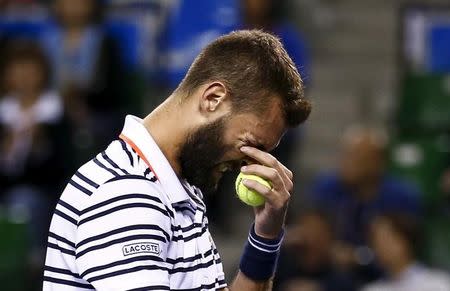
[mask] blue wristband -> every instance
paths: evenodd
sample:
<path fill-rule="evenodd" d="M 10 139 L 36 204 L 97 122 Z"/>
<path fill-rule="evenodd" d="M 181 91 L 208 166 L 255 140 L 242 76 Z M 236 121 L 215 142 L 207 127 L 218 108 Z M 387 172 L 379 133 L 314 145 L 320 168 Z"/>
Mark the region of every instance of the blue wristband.
<path fill-rule="evenodd" d="M 240 262 L 240 270 L 249 278 L 256 281 L 265 281 L 272 277 L 275 271 L 280 248 L 284 235 L 284 231 L 275 239 L 268 239 L 258 236 L 255 231 L 253 223 Z"/>

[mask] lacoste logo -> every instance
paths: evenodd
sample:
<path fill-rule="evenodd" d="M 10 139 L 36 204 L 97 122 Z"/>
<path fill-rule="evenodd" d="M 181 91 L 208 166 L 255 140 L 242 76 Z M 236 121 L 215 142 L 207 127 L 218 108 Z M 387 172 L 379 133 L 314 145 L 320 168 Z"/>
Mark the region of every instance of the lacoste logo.
<path fill-rule="evenodd" d="M 156 243 L 147 242 L 144 242 L 140 243 L 136 243 L 123 246 L 122 251 L 123 251 L 123 255 L 126 256 L 141 253 L 150 253 L 158 255 L 161 253 L 160 246 Z"/>

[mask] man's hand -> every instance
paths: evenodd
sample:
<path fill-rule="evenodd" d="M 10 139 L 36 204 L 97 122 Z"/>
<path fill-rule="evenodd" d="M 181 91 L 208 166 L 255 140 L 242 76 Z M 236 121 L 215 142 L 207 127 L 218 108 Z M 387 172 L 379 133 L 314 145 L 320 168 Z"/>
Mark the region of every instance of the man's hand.
<path fill-rule="evenodd" d="M 292 172 L 289 170 L 270 154 L 255 148 L 246 146 L 241 148 L 242 152 L 256 163 L 242 167 L 241 171 L 246 174 L 254 174 L 269 181 L 273 185 L 271 189 L 253 180 L 242 180 L 245 186 L 263 195 L 266 201 L 263 206 L 255 207 L 255 223 L 254 230 L 258 236 L 273 240 L 279 237 L 282 230 L 290 197 L 290 193 L 293 188 L 293 184 L 292 180 L 293 176 Z M 262 281 L 257 281 L 248 277 L 240 270 L 230 289 L 232 291 L 248 290 L 249 291 L 267 291 L 272 290 L 272 278 Z"/>
<path fill-rule="evenodd" d="M 255 231 L 259 236 L 271 239 L 278 237 L 282 230 L 290 197 L 290 193 L 293 188 L 293 184 L 292 180 L 293 176 L 292 172 L 282 164 L 274 157 L 268 153 L 252 147 L 245 146 L 241 148 L 242 152 L 257 162 L 243 167 L 241 171 L 246 174 L 253 174 L 270 181 L 273 189 L 269 189 L 265 186 L 253 180 L 244 180 L 243 184 L 247 187 L 254 190 L 264 196 L 266 200 L 265 204 L 259 207 L 255 207 Z"/>

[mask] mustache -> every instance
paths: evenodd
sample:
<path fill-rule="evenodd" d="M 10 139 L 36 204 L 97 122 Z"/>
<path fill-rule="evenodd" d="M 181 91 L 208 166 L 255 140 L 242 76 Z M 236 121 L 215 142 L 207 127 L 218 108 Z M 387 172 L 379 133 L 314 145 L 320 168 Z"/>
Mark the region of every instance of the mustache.
<path fill-rule="evenodd" d="M 227 171 L 235 172 L 240 170 L 241 167 L 247 164 L 245 161 L 241 160 L 230 160 L 226 161 L 223 161 L 218 163 L 213 167 L 221 166 L 225 166 L 227 169 Z"/>

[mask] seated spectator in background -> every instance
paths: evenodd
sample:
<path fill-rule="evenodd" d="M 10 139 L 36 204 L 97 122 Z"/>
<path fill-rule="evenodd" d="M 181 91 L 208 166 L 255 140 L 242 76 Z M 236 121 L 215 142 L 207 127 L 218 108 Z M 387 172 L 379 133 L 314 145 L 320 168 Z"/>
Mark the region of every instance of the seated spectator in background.
<path fill-rule="evenodd" d="M 63 106 L 60 97 L 53 92 L 46 90 L 50 75 L 49 67 L 45 56 L 36 45 L 28 43 L 13 43 L 6 49 L 5 58 L 0 77 L 3 95 L 0 100 L 0 203 L 11 209 L 22 209 L 24 217 L 29 217 L 30 232 L 28 240 L 31 244 L 33 255 L 38 256 L 37 261 L 42 263 L 45 253 L 46 239 L 51 210 L 56 202 L 66 172 L 61 157 L 58 133 L 62 132 Z"/>
<path fill-rule="evenodd" d="M 299 31 L 292 25 L 285 21 L 281 21 L 281 16 L 285 1 L 263 0 L 242 0 L 242 4 L 243 24 L 244 28 L 257 29 L 261 29 L 272 32 L 280 38 L 286 50 L 296 65 L 303 81 L 308 83 L 310 74 L 310 56 L 305 39 Z"/>
<path fill-rule="evenodd" d="M 355 290 L 352 284 L 350 277 L 338 272 L 333 264 L 332 249 L 334 242 L 334 237 L 331 225 L 326 216 L 320 212 L 311 210 L 300 215 L 293 226 L 288 229 L 284 245 L 279 260 L 278 269 L 275 277 L 274 286 L 274 291 L 348 291 Z"/>
<path fill-rule="evenodd" d="M 431 269 L 426 267 L 417 261 L 415 250 L 419 244 L 420 237 L 417 220 L 409 215 L 399 213 L 395 214 L 387 214 L 377 217 L 372 223 L 370 228 L 371 232 L 371 243 L 375 252 L 376 257 L 386 273 L 386 278 L 366 286 L 363 291 L 402 291 L 406 290 L 411 291 L 450 291 L 450 277 L 446 274 L 440 271 Z"/>
<path fill-rule="evenodd" d="M 386 138 L 378 130 L 359 127 L 352 127 L 345 132 L 342 142 L 338 168 L 335 172 L 328 173 L 319 177 L 310 191 L 310 199 L 314 205 L 330 215 L 339 243 L 336 248 L 338 261 L 345 268 L 351 271 L 357 272 L 362 282 L 375 279 L 379 276 L 375 266 L 371 265 L 372 259 L 371 251 L 367 246 L 367 232 L 370 222 L 376 215 L 389 211 L 400 211 L 409 213 L 416 217 L 420 215 L 420 194 L 412 185 L 389 175 L 386 171 Z"/>
<path fill-rule="evenodd" d="M 56 23 L 43 35 L 42 43 L 50 59 L 54 73 L 53 86 L 58 89 L 64 99 L 66 113 L 74 126 L 72 139 L 79 152 L 94 152 L 103 148 L 106 144 L 118 131 L 121 125 L 115 121 L 122 119 L 116 115 L 120 114 L 121 84 L 121 62 L 112 39 L 106 37 L 102 28 L 99 15 L 102 7 L 99 0 L 53 0 L 53 9 Z M 74 161 L 75 165 L 81 161 Z M 82 153 L 81 160 L 85 159 Z"/>

